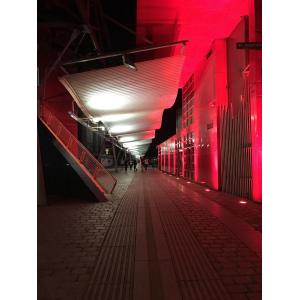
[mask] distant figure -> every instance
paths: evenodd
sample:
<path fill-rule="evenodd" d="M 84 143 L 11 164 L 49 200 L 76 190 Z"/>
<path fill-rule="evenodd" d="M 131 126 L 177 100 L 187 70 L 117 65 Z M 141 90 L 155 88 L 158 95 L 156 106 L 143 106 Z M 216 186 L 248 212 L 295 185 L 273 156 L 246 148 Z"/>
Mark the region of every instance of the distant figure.
<path fill-rule="evenodd" d="M 152 158 L 151 163 L 152 169 L 156 168 L 155 167 L 155 160 L 153 159 Z"/>
<path fill-rule="evenodd" d="M 146 159 L 145 157 L 144 162 L 145 171 L 147 171 L 147 168 L 149 164 L 149 161 L 147 157 Z"/>
<path fill-rule="evenodd" d="M 145 170 L 144 157 L 142 157 L 140 158 L 141 166 L 141 171 L 143 172 Z"/>
<path fill-rule="evenodd" d="M 133 160 L 134 172 L 138 171 L 137 170 L 137 160 L 135 159 Z"/>
<path fill-rule="evenodd" d="M 127 158 L 124 162 L 125 172 L 127 172 L 128 164 L 129 162 Z"/>
<path fill-rule="evenodd" d="M 132 170 L 133 165 L 133 161 L 131 159 L 129 163 L 130 170 Z"/>

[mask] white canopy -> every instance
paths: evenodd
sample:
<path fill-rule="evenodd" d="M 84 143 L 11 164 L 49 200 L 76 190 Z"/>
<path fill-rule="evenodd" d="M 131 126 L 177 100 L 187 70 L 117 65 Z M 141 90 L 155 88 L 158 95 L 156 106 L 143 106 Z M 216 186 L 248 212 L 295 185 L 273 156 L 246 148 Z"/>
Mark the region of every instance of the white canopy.
<path fill-rule="evenodd" d="M 120 66 L 67 75 L 63 76 L 60 81 L 70 93 L 78 105 L 88 118 L 94 121 L 102 121 L 113 136 L 117 136 L 119 140 L 126 147 L 135 151 L 136 154 L 142 155 L 146 152 L 151 141 L 155 134 L 155 129 L 159 129 L 161 126 L 163 110 L 172 106 L 176 98 L 182 66 L 184 61 L 184 55 L 180 55 L 164 58 L 156 59 L 135 63 L 137 71 L 128 68 L 122 65 Z"/>

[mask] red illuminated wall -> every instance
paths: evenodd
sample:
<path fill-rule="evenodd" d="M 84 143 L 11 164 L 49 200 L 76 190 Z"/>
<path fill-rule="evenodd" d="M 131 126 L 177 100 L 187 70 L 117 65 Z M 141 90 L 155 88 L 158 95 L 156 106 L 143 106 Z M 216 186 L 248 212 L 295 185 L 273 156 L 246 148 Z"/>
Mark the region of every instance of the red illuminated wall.
<path fill-rule="evenodd" d="M 227 105 L 227 84 L 226 61 L 226 40 L 217 40 L 213 43 L 209 57 L 207 57 L 204 69 L 198 74 L 195 113 L 195 119 L 194 130 L 198 133 L 198 138 L 196 141 L 197 156 L 196 165 L 198 165 L 198 175 L 195 179 L 200 182 L 206 182 L 207 184 L 215 189 L 219 189 L 219 176 L 218 131 L 218 124 L 217 113 L 219 105 Z"/>
<path fill-rule="evenodd" d="M 252 149 L 252 166 L 253 188 L 253 200 L 261 202 L 262 200 L 262 55 L 261 51 L 249 51 L 250 75 L 250 89 L 251 105 Z M 250 41 L 262 41 L 262 0 L 254 0 L 250 2 L 249 17 L 249 37 Z"/>
<path fill-rule="evenodd" d="M 194 75 L 194 102 L 193 123 L 177 131 L 176 139 L 184 139 L 188 133 L 194 133 L 194 164 L 195 172 L 193 180 L 200 183 L 204 183 L 215 189 L 227 191 L 250 198 L 256 201 L 261 201 L 261 161 L 262 157 L 261 138 L 261 100 L 261 50 L 237 50 L 236 43 L 243 41 L 261 41 L 261 2 L 252 0 L 237 6 L 238 1 L 231 1 L 232 7 L 240 8 L 232 12 L 233 16 L 229 25 L 219 30 L 214 28 L 214 38 L 204 55 L 195 55 L 195 51 L 203 47 L 193 42 L 186 53 L 187 57 L 183 72 L 183 80 L 182 85 L 184 91 L 184 86 L 192 74 Z M 186 27 L 184 25 L 179 37 L 184 32 L 189 36 L 195 36 L 196 30 L 201 35 L 201 27 Z M 169 154 L 171 139 L 159 145 Z M 185 148 L 182 153 L 182 167 L 186 162 L 188 153 Z M 217 39 L 219 34 L 228 33 L 223 39 Z M 162 170 L 172 173 L 166 164 Z M 235 12 L 243 12 L 237 19 Z M 189 13 L 193 15 L 198 12 L 195 5 L 195 11 Z M 250 72 L 243 72 L 248 65 Z M 251 118 L 249 129 L 246 121 Z M 249 133 L 249 141 L 243 136 Z M 183 171 L 183 176 L 187 178 L 187 173 Z M 248 18 L 240 17 L 247 14 Z M 207 15 L 207 22 L 211 21 Z M 177 161 L 175 158 L 175 170 Z M 220 142 L 223 136 L 222 145 Z M 179 155 L 178 150 L 175 155 Z M 227 151 L 232 151 L 228 155 Z"/>
<path fill-rule="evenodd" d="M 227 80 L 226 67 L 226 44 L 225 40 L 216 40 L 211 47 L 211 54 L 207 58 L 205 64 L 197 67 L 194 74 L 194 94 L 193 123 L 177 131 L 177 138 L 185 139 L 190 132 L 194 137 L 193 145 L 194 157 L 194 176 L 193 180 L 197 182 L 204 182 L 212 188 L 218 189 L 219 185 L 218 178 L 218 144 L 217 111 L 218 105 L 223 105 L 227 103 L 226 80 Z M 187 150 L 185 145 L 182 154 L 182 172 L 186 178 L 188 173 L 183 169 L 187 160 Z M 174 137 L 160 145 L 168 152 L 170 151 L 170 145 L 175 142 Z M 166 165 L 163 169 L 165 171 L 170 171 Z"/>

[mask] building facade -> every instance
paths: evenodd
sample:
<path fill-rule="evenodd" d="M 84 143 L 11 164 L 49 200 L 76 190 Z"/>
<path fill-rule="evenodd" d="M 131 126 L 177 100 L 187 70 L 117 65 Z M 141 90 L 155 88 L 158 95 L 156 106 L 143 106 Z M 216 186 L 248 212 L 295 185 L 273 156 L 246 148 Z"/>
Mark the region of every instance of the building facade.
<path fill-rule="evenodd" d="M 158 157 L 160 170 L 197 183 L 204 184 L 214 189 L 261 202 L 262 198 L 262 181 L 261 177 L 262 167 L 262 108 L 261 85 L 262 81 L 261 72 L 262 61 L 261 42 L 261 6 L 254 1 L 247 16 L 243 16 L 229 36 L 223 39 L 215 39 L 205 58 L 205 62 L 201 61 L 184 83 L 182 89 L 182 107 L 181 120 L 178 121 L 176 134 L 158 146 Z"/>

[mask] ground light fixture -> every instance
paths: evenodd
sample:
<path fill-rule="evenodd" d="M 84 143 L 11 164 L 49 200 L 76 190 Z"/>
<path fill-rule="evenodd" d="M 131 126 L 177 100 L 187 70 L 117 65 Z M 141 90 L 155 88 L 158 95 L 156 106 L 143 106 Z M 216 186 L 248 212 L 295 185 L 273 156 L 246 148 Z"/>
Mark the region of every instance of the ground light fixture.
<path fill-rule="evenodd" d="M 210 192 L 210 189 L 206 188 L 205 190 L 206 192 Z"/>
<path fill-rule="evenodd" d="M 241 204 L 247 204 L 247 201 L 242 200 L 238 202 Z"/>

